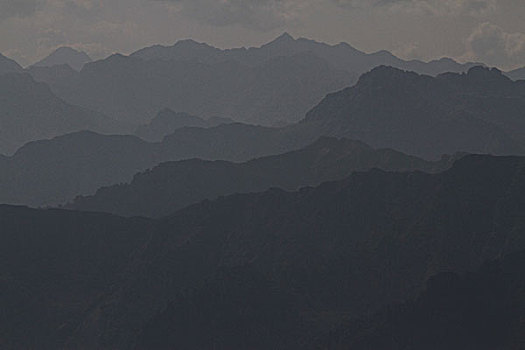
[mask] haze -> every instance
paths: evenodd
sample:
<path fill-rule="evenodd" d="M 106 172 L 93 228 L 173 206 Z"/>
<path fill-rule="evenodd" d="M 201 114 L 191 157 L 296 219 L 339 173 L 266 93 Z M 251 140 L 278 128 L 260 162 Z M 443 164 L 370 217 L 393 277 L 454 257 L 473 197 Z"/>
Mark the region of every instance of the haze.
<path fill-rule="evenodd" d="M 427 60 L 448 56 L 460 61 L 477 61 L 508 70 L 522 66 L 525 60 L 525 5 L 517 0 L 301 0 L 110 0 L 1 0 L 0 8 L 0 52 L 24 65 L 29 65 L 43 58 L 59 46 L 70 46 L 85 51 L 96 60 L 115 52 L 128 53 L 151 44 L 172 44 L 178 40 L 189 37 L 218 47 L 257 46 L 286 31 L 296 37 L 306 37 L 329 43 L 347 42 L 361 50 L 371 52 L 386 49 L 403 58 L 414 58 Z"/>

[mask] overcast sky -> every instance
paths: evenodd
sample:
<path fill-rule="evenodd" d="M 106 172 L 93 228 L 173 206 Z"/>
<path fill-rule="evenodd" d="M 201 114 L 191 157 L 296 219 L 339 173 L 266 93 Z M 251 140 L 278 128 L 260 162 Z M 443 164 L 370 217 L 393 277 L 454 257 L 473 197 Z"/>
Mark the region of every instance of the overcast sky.
<path fill-rule="evenodd" d="M 330 43 L 347 42 L 358 49 L 368 52 L 386 49 L 403 58 L 417 58 L 426 60 L 448 56 L 462 61 L 473 60 L 508 69 L 525 65 L 525 0 L 0 0 L 0 52 L 26 65 L 44 57 L 57 47 L 66 45 L 84 50 L 94 58 L 102 58 L 114 52 L 129 53 L 142 47 L 157 43 L 172 44 L 180 39 L 191 38 L 220 47 L 257 46 L 286 31 L 296 37 L 306 37 Z"/>

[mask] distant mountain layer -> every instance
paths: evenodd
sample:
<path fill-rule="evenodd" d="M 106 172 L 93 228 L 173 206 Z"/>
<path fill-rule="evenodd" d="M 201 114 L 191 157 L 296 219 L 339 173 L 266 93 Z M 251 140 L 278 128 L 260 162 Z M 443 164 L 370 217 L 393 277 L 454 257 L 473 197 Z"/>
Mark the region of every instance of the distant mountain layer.
<path fill-rule="evenodd" d="M 279 155 L 260 158 L 244 163 L 235 163 L 223 161 L 205 161 L 197 159 L 164 163 L 146 172 L 135 175 L 130 184 L 118 185 L 100 189 L 94 196 L 76 198 L 67 208 L 79 210 L 106 212 L 124 216 L 162 217 L 191 204 L 207 199 L 213 199 L 223 195 L 263 191 L 273 187 L 277 187 L 289 190 L 296 190 L 301 187 L 316 185 L 326 181 L 342 179 L 355 171 L 362 171 L 376 168 L 393 171 L 419 170 L 429 172 L 438 172 L 446 169 L 452 164 L 453 158 L 445 158 L 438 162 L 430 162 L 387 149 L 375 150 L 360 142 L 343 139 L 321 138 L 316 142 L 300 150 Z"/>
<path fill-rule="evenodd" d="M 23 68 L 16 62 L 0 54 L 0 75 L 2 75 L 8 73 L 19 73 L 23 71 Z"/>
<path fill-rule="evenodd" d="M 80 130 L 91 130 L 106 133 L 116 132 L 124 129 L 120 123 L 110 119 L 99 113 L 69 104 L 54 95 L 46 84 L 36 82 L 27 74 L 6 74 L 0 76 L 0 153 L 11 154 L 27 142 L 48 138 Z"/>
<path fill-rule="evenodd" d="M 77 76 L 60 79 L 47 79 L 42 75 L 34 77 L 50 84 L 54 92 L 71 103 L 99 111 L 115 119 L 140 124 L 144 124 L 163 108 L 205 117 L 216 116 L 227 116 L 237 121 L 272 126 L 287 124 L 298 121 L 328 93 L 336 91 L 354 83 L 358 76 L 379 65 L 387 65 L 433 75 L 449 71 L 460 72 L 467 70 L 475 64 L 460 64 L 449 59 L 443 59 L 427 63 L 419 61 L 404 61 L 385 51 L 369 54 L 364 53 L 343 43 L 334 46 L 305 39 L 295 39 L 286 34 L 259 48 L 222 50 L 190 40 L 181 41 L 170 47 L 155 46 L 137 51 L 128 57 L 117 55 L 87 65 Z"/>
<path fill-rule="evenodd" d="M 229 124 L 207 129 L 203 128 L 180 128 L 159 143 L 147 142 L 135 136 L 108 136 L 85 131 L 65 135 L 49 140 L 45 140 L 28 143 L 17 151 L 13 156 L 0 159 L 3 165 L 0 169 L 0 203 L 36 206 L 62 204 L 71 200 L 78 195 L 87 195 L 92 194 L 101 187 L 131 181 L 133 175 L 166 161 L 194 158 L 244 161 L 261 156 L 280 153 L 305 146 L 307 144 L 286 136 L 282 130 L 241 124 Z"/>
<path fill-rule="evenodd" d="M 480 67 L 474 67 L 465 74 L 448 73 L 432 77 L 404 71 L 389 67 L 379 67 L 363 75 L 355 86 L 327 96 L 320 104 L 308 113 L 305 119 L 297 128 L 316 130 L 321 134 L 345 137 L 363 141 L 374 147 L 389 147 L 403 152 L 428 158 L 438 157 L 442 154 L 460 151 L 471 153 L 514 154 L 524 154 L 525 148 L 525 81 L 514 82 L 497 70 Z"/>
<path fill-rule="evenodd" d="M 32 65 L 35 67 L 49 67 L 66 64 L 76 71 L 80 71 L 85 64 L 91 62 L 91 58 L 84 52 L 75 50 L 75 49 L 68 47 L 60 47 L 48 56 Z"/>
<path fill-rule="evenodd" d="M 185 127 L 212 127 L 224 124 L 235 123 L 232 119 L 220 117 L 213 117 L 206 119 L 180 112 L 178 113 L 168 109 L 163 109 L 148 123 L 137 128 L 135 134 L 145 140 L 152 141 L 161 141 L 166 136 L 172 133 L 176 130 Z"/>
<path fill-rule="evenodd" d="M 134 174 L 168 161 L 196 158 L 207 160 L 245 161 L 258 157 L 278 154 L 302 148 L 325 135 L 363 141 L 375 148 L 389 148 L 429 159 L 436 159 L 445 154 L 465 153 L 524 154 L 525 134 L 525 97 L 524 82 L 513 82 L 498 71 L 475 67 L 466 74 L 445 74 L 435 78 L 386 67 L 380 67 L 363 76 L 355 86 L 328 96 L 300 123 L 281 128 L 272 128 L 239 124 L 225 124 L 210 128 L 188 127 L 177 129 L 160 142 L 148 142 L 132 137 L 109 137 L 88 133 L 79 133 L 23 147 L 16 155 L 4 161 L 5 165 L 0 171 L 3 181 L 0 191 L 0 202 L 14 204 L 39 205 L 57 205 L 69 201 L 78 195 L 93 195 L 98 188 L 131 181 Z"/>
<path fill-rule="evenodd" d="M 463 72 L 475 65 L 474 63 L 460 64 L 448 58 L 426 62 L 416 60 L 406 61 L 396 57 L 388 51 L 380 51 L 368 54 L 358 50 L 346 43 L 331 45 L 303 38 L 295 39 L 286 32 L 273 41 L 260 47 L 228 49 L 222 50 L 203 43 L 199 43 L 192 40 L 182 40 L 171 46 L 165 46 L 157 45 L 139 50 L 130 56 L 148 60 L 193 60 L 205 63 L 215 63 L 233 60 L 253 66 L 258 65 L 272 58 L 282 56 L 293 56 L 299 54 L 310 53 L 326 61 L 336 68 L 359 75 L 379 65 L 387 65 L 418 72 L 422 74 L 436 75 L 445 72 Z"/>
<path fill-rule="evenodd" d="M 501 325 L 479 336 L 495 348 L 504 348 L 518 331 L 515 327 L 499 332 L 504 325 L 515 326 L 516 305 L 523 306 L 523 283 L 513 271 L 521 269 L 520 260 L 506 260 L 509 253 L 525 250 L 525 159 L 517 157 L 467 156 L 456 162 L 452 168 L 438 175 L 419 172 L 395 173 L 378 170 L 354 174 L 346 179 L 292 192 L 274 189 L 265 192 L 230 196 L 188 207 L 162 220 L 124 219 L 110 215 L 51 210 L 38 210 L 0 206 L 1 310 L 6 317 L 0 318 L 1 348 L 70 348 L 153 349 L 168 348 L 197 349 L 314 349 L 334 329 L 338 329 L 348 321 L 370 317 L 374 328 L 363 334 L 384 336 L 372 339 L 392 341 L 391 335 L 436 349 L 445 342 L 455 349 L 474 332 L 501 321 Z M 445 271 L 460 273 L 477 270 L 484 261 L 503 258 L 503 273 L 486 273 L 484 268 L 470 277 L 432 279 L 425 295 L 421 294 L 429 277 Z M 377 323 L 374 315 L 385 305 L 397 305 L 418 296 L 423 295 L 405 309 L 394 307 L 384 323 Z M 425 335 L 425 329 L 432 333 L 422 342 L 413 335 Z M 334 341 L 349 339 L 334 334 Z M 471 325 L 460 320 L 478 322 Z"/>
<path fill-rule="evenodd" d="M 34 77 L 48 83 L 56 94 L 73 104 L 96 110 L 118 120 L 140 124 L 148 123 L 160 110 L 166 108 L 206 118 L 217 116 L 226 116 L 238 121 L 268 125 L 282 125 L 300 120 L 308 110 L 317 104 L 327 93 L 336 91 L 352 83 L 357 78 L 352 74 L 334 68 L 324 60 L 308 53 L 285 57 L 274 57 L 256 66 L 250 66 L 233 60 L 216 63 L 202 63 L 197 60 L 156 60 L 148 61 L 132 56 L 114 55 L 104 60 L 87 64 L 80 73 L 60 79 L 48 79 L 42 74 Z"/>

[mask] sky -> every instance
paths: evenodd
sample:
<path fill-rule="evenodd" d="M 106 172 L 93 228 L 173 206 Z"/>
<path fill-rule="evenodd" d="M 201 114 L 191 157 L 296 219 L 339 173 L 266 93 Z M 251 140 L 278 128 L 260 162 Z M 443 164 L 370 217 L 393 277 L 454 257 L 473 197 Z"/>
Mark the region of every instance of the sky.
<path fill-rule="evenodd" d="M 427 60 L 448 57 L 461 61 L 477 61 L 506 70 L 525 66 L 525 0 L 0 0 L 0 52 L 26 66 L 46 56 L 59 46 L 69 46 L 86 51 L 93 59 L 100 59 L 116 52 L 128 54 L 140 48 L 154 44 L 170 45 L 181 39 L 191 38 L 220 48 L 259 46 L 286 31 L 295 37 L 305 37 L 333 44 L 344 41 L 365 52 L 388 50 L 402 58 Z"/>

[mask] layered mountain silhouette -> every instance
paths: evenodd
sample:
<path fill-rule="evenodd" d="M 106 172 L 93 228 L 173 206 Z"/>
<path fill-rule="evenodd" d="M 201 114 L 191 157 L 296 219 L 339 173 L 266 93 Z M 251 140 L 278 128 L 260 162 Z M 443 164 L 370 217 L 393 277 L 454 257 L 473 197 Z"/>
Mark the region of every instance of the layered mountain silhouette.
<path fill-rule="evenodd" d="M 155 116 L 158 111 L 167 108 L 206 118 L 217 116 L 230 117 L 234 120 L 267 125 L 284 124 L 299 120 L 329 92 L 336 91 L 350 84 L 355 78 L 352 74 L 334 68 L 325 61 L 309 53 L 286 57 L 274 57 L 256 66 L 250 66 L 233 60 L 215 63 L 203 63 L 197 60 L 145 60 L 132 56 L 113 55 L 106 59 L 88 64 L 76 75 L 58 80 L 42 80 L 48 83 L 56 94 L 73 104 L 96 110 L 118 120 L 140 124 L 146 123 Z M 38 79 L 46 78 L 34 75 Z"/>
<path fill-rule="evenodd" d="M 274 40 L 260 47 L 228 49 L 223 50 L 192 40 L 182 40 L 171 46 L 165 46 L 157 45 L 142 49 L 132 54 L 132 56 L 148 60 L 160 59 L 165 60 L 195 60 L 207 63 L 215 63 L 233 60 L 254 66 L 262 63 L 274 57 L 287 56 L 310 53 L 326 61 L 336 68 L 358 75 L 362 74 L 379 65 L 388 65 L 425 74 L 435 75 L 445 72 L 463 72 L 476 64 L 471 63 L 460 64 L 451 59 L 447 58 L 426 62 L 416 60 L 406 61 L 396 57 L 388 51 L 380 51 L 368 54 L 358 50 L 346 43 L 340 43 L 336 45 L 331 45 L 304 38 L 294 39 L 289 33 L 285 33 Z"/>
<path fill-rule="evenodd" d="M 389 147 L 403 152 L 428 158 L 437 157 L 442 154 L 460 151 L 473 153 L 510 154 L 523 154 L 525 143 L 525 120 L 523 112 L 525 107 L 525 82 L 521 81 L 515 82 L 503 75 L 499 70 L 480 67 L 475 67 L 463 74 L 448 73 L 433 77 L 388 67 L 381 66 L 362 76 L 355 86 L 327 96 L 320 104 L 308 113 L 302 124 L 305 129 L 312 129 L 327 135 L 342 136 L 363 141 L 375 147 Z"/>
<path fill-rule="evenodd" d="M 80 210 L 106 212 L 124 216 L 136 216 L 159 217 L 166 216 L 179 209 L 206 199 L 213 199 L 219 196 L 237 193 L 259 192 L 274 187 L 290 190 L 296 190 L 300 187 L 318 185 L 323 182 L 342 179 L 355 171 L 363 171 L 375 168 L 392 171 L 404 171 L 417 170 L 429 172 L 443 171 L 449 167 L 455 158 L 444 158 L 439 162 L 430 162 L 388 149 L 375 150 L 363 143 L 344 139 L 323 138 L 300 150 L 279 155 L 260 158 L 243 163 L 235 163 L 223 161 L 206 161 L 198 159 L 164 163 L 148 171 L 135 175 L 131 183 L 112 186 L 98 190 L 94 196 L 79 197 L 66 208 Z"/>
<path fill-rule="evenodd" d="M 85 64 L 91 62 L 91 59 L 85 52 L 76 50 L 70 47 L 60 47 L 53 52 L 48 56 L 41 60 L 33 64 L 34 67 L 49 67 L 66 64 L 76 71 L 80 71 Z"/>
<path fill-rule="evenodd" d="M 513 82 L 496 70 L 477 67 L 464 74 L 445 74 L 435 78 L 389 67 L 379 67 L 364 75 L 355 86 L 328 96 L 299 123 L 281 128 L 272 128 L 235 123 L 206 128 L 198 127 L 185 127 L 177 129 L 160 142 L 145 142 L 131 137 L 123 138 L 81 133 L 34 144 L 23 148 L 7 161 L 1 172 L 6 180 L 0 195 L 1 201 L 8 204 L 44 205 L 62 204 L 78 195 L 92 195 L 98 188 L 131 181 L 134 174 L 152 167 L 162 162 L 196 158 L 207 160 L 245 161 L 262 156 L 273 155 L 303 148 L 324 135 L 360 140 L 375 148 L 389 148 L 429 159 L 438 159 L 442 154 L 469 153 L 523 154 L 525 128 L 523 114 L 525 103 L 523 82 Z M 99 145 L 110 144 L 101 155 Z M 31 183 L 41 183 L 37 188 L 31 188 Z M 67 149 L 66 154 L 55 149 Z M 35 159 L 39 159 L 38 166 L 33 165 Z M 160 140 L 162 132 L 154 137 Z M 168 131 L 167 124 L 161 124 Z"/>
<path fill-rule="evenodd" d="M 140 124 L 145 123 L 164 107 L 204 117 L 217 116 L 228 116 L 237 121 L 273 126 L 297 122 L 327 94 L 353 84 L 361 74 L 378 65 L 388 65 L 433 75 L 449 71 L 464 72 L 474 64 L 459 64 L 447 58 L 427 63 L 419 61 L 404 61 L 385 51 L 369 54 L 363 53 L 347 44 L 329 45 L 306 39 L 295 39 L 285 33 L 275 40 L 258 48 L 244 48 L 224 50 L 190 40 L 179 41 L 174 46 L 168 47 L 158 45 L 140 50 L 129 56 L 115 55 L 103 60 L 88 64 L 77 76 L 60 79 L 47 79 L 42 75 L 34 77 L 50 84 L 56 94 L 71 103 L 99 111 L 115 119 Z"/>
<path fill-rule="evenodd" d="M 36 82 L 27 74 L 5 74 L 0 76 L 0 153 L 10 154 L 29 141 L 39 140 L 81 130 L 91 130 L 106 133 L 113 133 L 124 129 L 121 123 L 115 121 L 97 112 L 72 105 L 55 96 L 46 84 Z"/>
<path fill-rule="evenodd" d="M 486 261 L 524 250 L 525 159 L 518 157 L 465 156 L 445 172 L 437 174 L 418 172 L 396 173 L 377 170 L 354 174 L 346 179 L 294 192 L 272 189 L 265 192 L 230 196 L 188 207 L 162 220 L 124 219 L 112 215 L 0 206 L 2 270 L 0 304 L 7 317 L 1 318 L 2 348 L 109 348 L 116 349 L 183 348 L 192 349 L 273 348 L 302 349 L 315 348 L 332 328 L 373 315 L 385 305 L 400 304 L 421 294 L 429 277 L 446 270 L 462 274 L 477 269 Z M 453 322 L 447 325 L 435 318 L 437 335 L 452 329 L 467 335 L 490 315 L 494 322 L 514 320 L 516 300 L 521 306 L 523 284 L 508 285 L 518 281 L 507 268 L 503 268 L 502 293 L 488 282 L 498 280 L 484 272 L 439 283 L 433 278 L 427 290 L 408 310 L 415 310 L 412 315 L 396 307 L 391 314 L 398 319 L 392 334 L 388 323 L 381 323 L 371 330 L 387 327 L 384 336 L 401 334 L 413 324 L 423 331 L 434 324 L 424 318 L 433 306 L 449 308 L 472 292 L 472 301 L 444 314 Z M 486 336 L 502 349 L 510 339 L 501 333 L 499 327 Z M 459 322 L 456 315 L 481 322 L 473 325 Z M 437 345 L 422 332 L 423 344 Z M 476 307 L 487 300 L 494 306 Z M 455 338 L 441 339 L 454 344 Z M 512 268 L 512 259 L 503 264 Z"/>
<path fill-rule="evenodd" d="M 162 110 L 148 123 L 137 128 L 135 134 L 145 140 L 152 141 L 161 141 L 165 136 L 169 135 L 178 129 L 185 127 L 200 127 L 204 128 L 217 126 L 223 124 L 227 124 L 234 123 L 233 119 L 220 117 L 212 117 L 208 119 L 205 119 L 182 112 L 177 113 L 167 108 Z"/>
<path fill-rule="evenodd" d="M 23 72 L 23 68 L 15 61 L 6 57 L 1 54 L 0 55 L 0 75 L 2 75 L 8 73 L 19 73 Z"/>
<path fill-rule="evenodd" d="M 101 187 L 130 181 L 135 174 L 157 165 L 162 162 L 192 158 L 213 159 L 223 159 L 233 161 L 243 161 L 266 155 L 282 153 L 296 148 L 299 143 L 292 138 L 287 138 L 280 129 L 267 128 L 242 124 L 231 124 L 208 128 L 187 128 L 178 129 L 161 142 L 148 142 L 134 136 L 103 135 L 88 131 L 82 131 L 57 137 L 53 139 L 32 142 L 22 146 L 13 156 L 2 158 L 3 165 L 0 169 L 0 202 L 8 204 L 21 204 L 33 206 L 43 206 L 63 204 L 77 196 L 92 194 Z"/>

